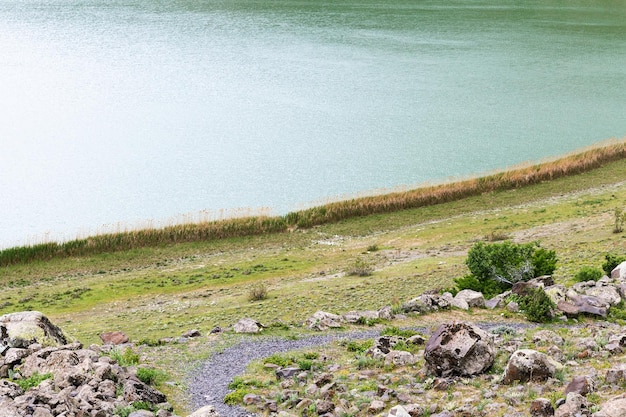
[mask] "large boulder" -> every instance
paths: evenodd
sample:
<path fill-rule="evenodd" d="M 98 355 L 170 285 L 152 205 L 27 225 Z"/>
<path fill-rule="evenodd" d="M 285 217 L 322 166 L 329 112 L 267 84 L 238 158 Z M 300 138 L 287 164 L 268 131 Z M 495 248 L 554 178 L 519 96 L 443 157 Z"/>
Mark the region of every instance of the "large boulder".
<path fill-rule="evenodd" d="M 554 376 L 557 370 L 563 367 L 548 356 L 540 352 L 529 349 L 522 349 L 514 352 L 509 359 L 504 373 L 503 384 L 510 384 L 516 381 L 522 382 L 531 381 L 535 382 L 540 381 L 544 381 Z"/>
<path fill-rule="evenodd" d="M 454 298 L 457 303 L 460 299 L 464 302 L 470 307 L 485 308 L 485 301 L 483 293 L 468 289 L 464 290 L 460 291 L 456 294 Z"/>
<path fill-rule="evenodd" d="M 124 344 L 129 342 L 129 338 L 124 332 L 118 331 L 114 331 L 110 332 L 100 333 L 100 338 L 104 345 L 119 345 Z"/>
<path fill-rule="evenodd" d="M 622 395 L 613 398 L 603 404 L 602 404 L 600 412 L 597 413 L 593 416 L 602 417 L 622 417 L 626 416 L 626 398 L 623 393 Z"/>
<path fill-rule="evenodd" d="M 46 345 L 63 345 L 67 343 L 67 339 L 60 328 L 55 325 L 44 315 L 40 312 L 36 311 L 24 311 L 20 312 L 11 313 L 0 316 L 0 323 L 6 330 L 6 340 L 1 340 L 0 343 L 15 347 L 27 347 L 28 344 L 36 342 Z"/>
<path fill-rule="evenodd" d="M 440 325 L 428 341 L 424 353 L 426 368 L 429 373 L 444 377 L 454 375 L 469 376 L 478 374 L 488 369 L 493 363 L 496 353 L 495 343 L 489 333 L 469 323 L 457 322 Z"/>
<path fill-rule="evenodd" d="M 613 280 L 620 281 L 626 281 L 626 260 L 615 267 L 611 272 L 611 277 Z"/>
<path fill-rule="evenodd" d="M 236 333 L 259 333 L 264 327 L 263 325 L 256 321 L 250 318 L 243 318 L 238 321 L 233 327 L 233 331 Z"/>

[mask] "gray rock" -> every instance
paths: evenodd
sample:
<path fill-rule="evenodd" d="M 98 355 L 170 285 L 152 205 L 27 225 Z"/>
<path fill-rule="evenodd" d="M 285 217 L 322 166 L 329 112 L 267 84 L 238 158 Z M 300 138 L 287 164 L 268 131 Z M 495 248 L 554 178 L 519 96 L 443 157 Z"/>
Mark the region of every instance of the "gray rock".
<path fill-rule="evenodd" d="M 469 376 L 478 374 L 489 368 L 493 363 L 496 351 L 493 339 L 487 332 L 469 323 L 460 322 L 448 324 L 442 324 L 429 339 L 426 345 L 424 354 L 427 372 L 440 376 L 462 375 Z"/>
<path fill-rule="evenodd" d="M 417 362 L 417 358 L 409 352 L 392 350 L 385 357 L 385 365 L 403 366 L 412 365 Z"/>
<path fill-rule="evenodd" d="M 554 409 L 552 405 L 551 401 L 545 398 L 537 398 L 531 402 L 530 409 L 530 413 L 531 417 L 549 417 L 554 415 Z"/>
<path fill-rule="evenodd" d="M 620 384 L 626 381 L 626 364 L 621 363 L 608 369 L 606 373 L 605 378 L 606 383 L 613 384 Z"/>
<path fill-rule="evenodd" d="M 131 413 L 130 413 L 128 417 L 154 417 L 154 413 L 152 411 L 144 410 L 138 410 Z"/>
<path fill-rule="evenodd" d="M 343 321 L 343 317 L 338 315 L 322 311 L 317 311 L 313 316 L 307 319 L 306 323 L 309 328 L 322 331 L 327 330 L 331 328 L 341 328 Z"/>
<path fill-rule="evenodd" d="M 604 414 L 604 417 L 622 417 L 626 416 L 626 397 L 623 395 L 613 398 L 603 404 L 602 404 L 600 412 Z"/>
<path fill-rule="evenodd" d="M 60 328 L 55 325 L 44 315 L 40 312 L 36 311 L 25 311 L 6 314 L 0 317 L 0 322 L 6 328 L 8 339 L 7 343 L 12 339 L 18 339 L 32 341 L 48 345 L 50 344 L 59 345 L 63 345 L 67 343 L 67 339 Z"/>
<path fill-rule="evenodd" d="M 510 384 L 516 381 L 522 382 L 531 381 L 544 381 L 549 378 L 554 376 L 557 369 L 561 369 L 562 366 L 543 353 L 528 349 L 524 349 L 514 352 L 510 357 L 504 372 L 503 383 Z"/>
<path fill-rule="evenodd" d="M 466 289 L 457 293 L 454 298 L 457 302 L 461 300 L 465 301 L 469 307 L 484 308 L 485 306 L 485 300 L 483 294 L 479 292 L 467 289 Z"/>
<path fill-rule="evenodd" d="M 236 333 L 257 333 L 261 332 L 264 326 L 258 322 L 250 318 L 241 318 L 233 327 L 233 331 Z"/>
<path fill-rule="evenodd" d="M 592 415 L 588 408 L 588 403 L 582 395 L 573 392 L 568 394 L 566 400 L 564 404 L 557 408 L 554 415 L 556 417 L 587 417 Z"/>
<path fill-rule="evenodd" d="M 405 408 L 401 405 L 398 405 L 393 407 L 389 410 L 388 417 L 411 417 L 411 416 Z"/>
<path fill-rule="evenodd" d="M 614 280 L 621 281 L 625 281 L 626 279 L 626 260 L 615 267 L 611 272 L 611 278 Z"/>

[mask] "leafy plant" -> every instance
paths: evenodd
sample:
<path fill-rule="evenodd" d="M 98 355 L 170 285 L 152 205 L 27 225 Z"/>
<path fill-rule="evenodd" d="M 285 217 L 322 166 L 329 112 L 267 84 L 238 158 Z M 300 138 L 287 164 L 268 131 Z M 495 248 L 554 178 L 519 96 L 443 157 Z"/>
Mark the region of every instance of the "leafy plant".
<path fill-rule="evenodd" d="M 526 294 L 520 297 L 519 303 L 521 308 L 525 313 L 528 320 L 534 322 L 542 323 L 551 321 L 553 317 L 553 312 L 555 305 L 542 288 L 529 288 Z"/>
<path fill-rule="evenodd" d="M 347 342 L 346 342 L 345 346 L 348 352 L 353 352 L 362 353 L 366 351 L 368 349 L 373 346 L 373 340 L 368 340 L 361 341 L 355 340 L 351 340 Z"/>
<path fill-rule="evenodd" d="M 605 254 L 605 261 L 602 266 L 602 268 L 606 274 L 606 275 L 610 276 L 613 269 L 626 260 L 626 256 L 622 256 L 609 253 Z"/>
<path fill-rule="evenodd" d="M 516 244 L 509 241 L 498 243 L 490 243 L 478 242 L 469 250 L 466 264 L 470 270 L 471 274 L 455 280 L 459 289 L 470 289 L 482 292 L 487 298 L 506 291 L 516 282 L 525 281 L 538 276 L 552 274 L 556 268 L 557 258 L 555 252 L 540 247 L 539 243 L 535 242 L 523 244 Z"/>
<path fill-rule="evenodd" d="M 380 335 L 397 336 L 407 338 L 411 337 L 417 334 L 419 334 L 419 332 L 409 329 L 401 329 L 397 327 L 393 326 L 388 326 L 390 327 L 386 327 L 381 331 Z"/>
<path fill-rule="evenodd" d="M 18 385 L 25 391 L 29 389 L 37 386 L 45 380 L 52 378 L 52 374 L 48 373 L 44 374 L 40 374 L 35 371 L 30 377 L 16 380 L 14 382 Z"/>
<path fill-rule="evenodd" d="M 148 385 L 152 385 L 154 386 L 160 384 L 165 379 L 166 374 L 159 370 L 152 368 L 147 368 L 141 367 L 137 369 L 137 375 L 138 379 Z"/>
<path fill-rule="evenodd" d="M 120 366 L 131 366 L 139 364 L 140 359 L 139 354 L 133 352 L 131 348 L 126 348 L 122 353 L 119 349 L 115 349 L 110 352 L 110 357 L 116 361 Z"/>
<path fill-rule="evenodd" d="M 576 274 L 574 278 L 576 282 L 596 281 L 603 276 L 603 271 L 597 268 L 587 266 L 583 266 Z"/>

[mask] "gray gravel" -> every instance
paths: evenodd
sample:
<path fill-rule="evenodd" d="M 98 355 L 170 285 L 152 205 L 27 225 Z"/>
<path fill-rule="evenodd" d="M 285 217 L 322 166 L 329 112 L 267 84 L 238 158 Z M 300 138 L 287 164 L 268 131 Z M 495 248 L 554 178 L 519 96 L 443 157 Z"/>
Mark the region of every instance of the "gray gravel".
<path fill-rule="evenodd" d="M 193 408 L 196 409 L 206 405 L 213 405 L 222 417 L 245 417 L 254 415 L 240 407 L 232 407 L 223 403 L 223 399 L 230 391 L 228 386 L 235 376 L 243 374 L 248 364 L 253 361 L 267 357 L 273 354 L 283 352 L 328 344 L 334 340 L 349 339 L 364 339 L 376 337 L 380 331 L 364 331 L 358 332 L 327 334 L 294 340 L 282 339 L 257 339 L 248 337 L 241 340 L 242 342 L 214 355 L 190 376 L 189 391 Z"/>
<path fill-rule="evenodd" d="M 232 407 L 223 403 L 223 398 L 231 391 L 228 386 L 235 376 L 243 374 L 246 368 L 250 362 L 270 356 L 276 353 L 324 345 L 336 340 L 349 339 L 348 340 L 373 338 L 379 335 L 379 331 L 358 331 L 360 332 L 334 333 L 294 340 L 274 338 L 243 337 L 241 342 L 219 353 L 215 354 L 192 374 L 189 381 L 189 392 L 193 409 L 197 409 L 206 405 L 212 405 L 224 417 L 247 417 L 256 415 L 240 407 Z M 510 323 L 505 325 L 519 330 L 537 325 L 529 323 Z M 475 323 L 488 331 L 503 324 L 502 323 Z M 426 328 L 412 328 L 425 334 Z"/>

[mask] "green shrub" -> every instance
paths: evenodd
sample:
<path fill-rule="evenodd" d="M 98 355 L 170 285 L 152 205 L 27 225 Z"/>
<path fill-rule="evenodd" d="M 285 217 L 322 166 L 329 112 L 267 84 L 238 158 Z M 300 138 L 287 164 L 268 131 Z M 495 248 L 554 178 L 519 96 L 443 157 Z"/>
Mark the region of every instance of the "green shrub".
<path fill-rule="evenodd" d="M 521 296 L 519 301 L 520 307 L 525 313 L 528 320 L 534 322 L 542 323 L 551 321 L 553 317 L 553 312 L 555 305 L 542 288 L 529 288 L 526 295 Z"/>
<path fill-rule="evenodd" d="M 306 371 L 311 370 L 311 369 L 313 365 L 313 360 L 308 359 L 304 358 L 302 358 L 297 361 L 297 363 L 298 367 L 302 370 Z"/>
<path fill-rule="evenodd" d="M 621 256 L 613 254 L 608 253 L 606 254 L 605 255 L 605 262 L 603 263 L 602 268 L 606 274 L 606 275 L 610 276 L 611 273 L 613 269 L 623 262 L 626 261 L 626 256 Z"/>
<path fill-rule="evenodd" d="M 45 380 L 52 378 L 52 374 L 48 373 L 44 374 L 40 374 L 35 371 L 30 377 L 16 380 L 12 382 L 14 382 L 22 388 L 22 390 L 26 391 L 31 388 L 35 387 Z"/>
<path fill-rule="evenodd" d="M 373 340 L 369 339 L 371 340 L 362 340 L 364 341 L 352 340 L 346 342 L 345 346 L 348 352 L 353 352 L 362 353 L 366 351 L 368 349 L 373 346 Z"/>
<path fill-rule="evenodd" d="M 273 354 L 263 360 L 263 363 L 277 365 L 281 367 L 286 367 L 293 363 L 293 362 L 292 358 L 279 354 Z"/>
<path fill-rule="evenodd" d="M 242 388 L 237 389 L 234 391 L 229 393 L 224 397 L 223 402 L 228 405 L 238 405 L 242 404 L 243 401 L 243 397 L 248 393 L 248 390 L 242 387 Z"/>
<path fill-rule="evenodd" d="M 597 268 L 587 266 L 583 266 L 576 274 L 574 278 L 576 282 L 596 281 L 603 277 L 603 271 Z"/>
<path fill-rule="evenodd" d="M 372 275 L 373 269 L 370 263 L 359 257 L 351 266 L 346 272 L 348 275 L 357 276 L 363 277 Z"/>
<path fill-rule="evenodd" d="M 146 384 L 155 386 L 159 384 L 165 380 L 165 375 L 162 371 L 152 368 L 147 368 L 141 367 L 137 369 L 137 375 L 138 379 Z"/>
<path fill-rule="evenodd" d="M 249 291 L 248 299 L 251 301 L 260 301 L 266 299 L 268 295 L 268 291 L 266 286 L 262 283 L 257 283 L 259 284 L 254 285 Z"/>
<path fill-rule="evenodd" d="M 126 348 L 122 353 L 119 348 L 111 351 L 110 356 L 113 359 L 121 366 L 131 366 L 139 364 L 139 358 L 140 360 L 139 354 L 134 353 L 131 348 Z"/>
<path fill-rule="evenodd" d="M 478 242 L 470 248 L 466 262 L 471 274 L 455 280 L 459 289 L 470 289 L 481 292 L 488 298 L 503 292 L 510 288 L 515 282 L 526 281 L 537 276 L 553 274 L 558 259 L 555 252 L 540 247 L 539 243 L 535 242 L 523 244 L 516 244 L 509 241 L 498 243 L 490 243 Z"/>
<path fill-rule="evenodd" d="M 397 327 L 393 326 L 388 326 L 390 327 L 385 327 L 381 332 L 380 334 L 384 336 L 384 335 L 391 336 L 398 336 L 402 337 L 407 338 L 411 337 L 417 334 L 419 334 L 419 332 L 409 329 L 401 329 Z"/>

